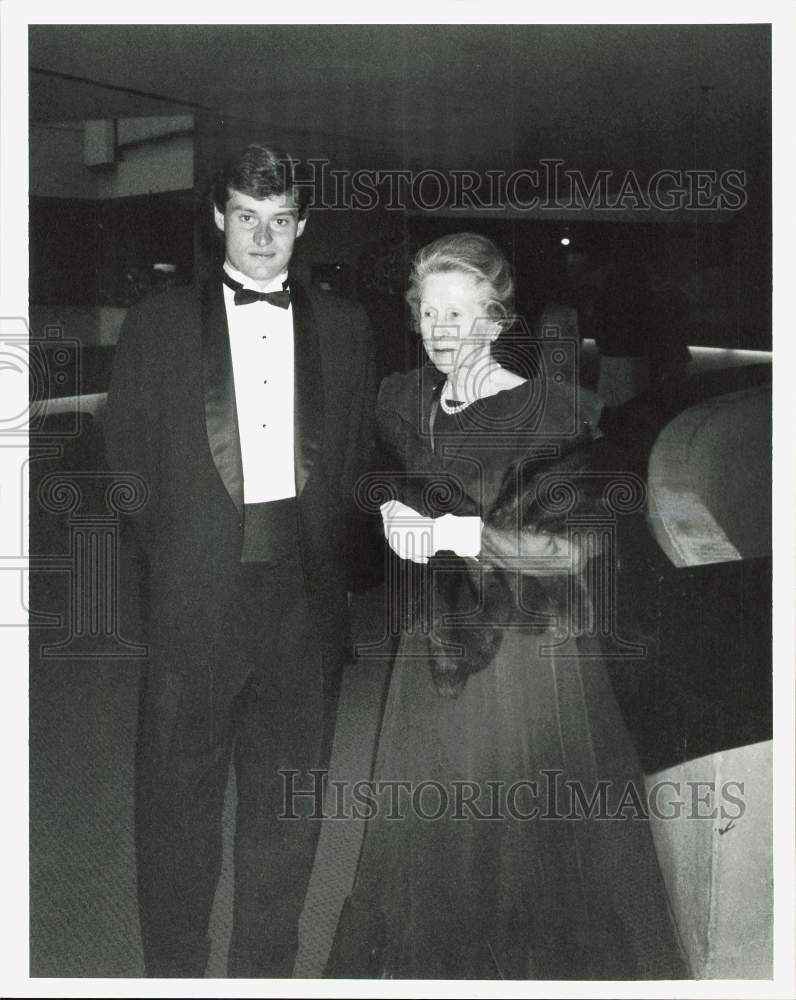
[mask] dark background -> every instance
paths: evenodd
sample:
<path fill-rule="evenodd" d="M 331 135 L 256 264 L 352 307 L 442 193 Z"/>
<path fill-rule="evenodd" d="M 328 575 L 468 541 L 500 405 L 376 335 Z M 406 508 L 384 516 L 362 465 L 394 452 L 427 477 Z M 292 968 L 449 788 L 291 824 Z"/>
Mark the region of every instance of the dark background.
<path fill-rule="evenodd" d="M 150 288 L 155 261 L 174 264 L 173 282 L 186 282 L 205 271 L 212 256 L 207 239 L 211 213 L 203 197 L 206 181 L 221 159 L 253 137 L 290 150 L 301 159 L 328 158 L 332 170 L 501 171 L 538 168 L 541 159 L 556 158 L 589 181 L 598 170 L 608 171 L 614 193 L 629 171 L 643 183 L 658 170 L 743 171 L 746 204 L 740 209 L 663 212 L 630 205 L 625 211 L 554 210 L 459 213 L 387 209 L 382 201 L 366 212 L 317 209 L 295 255 L 313 277 L 365 301 L 390 330 L 406 323 L 400 295 L 412 250 L 443 232 L 470 228 L 494 237 L 511 257 L 517 277 L 519 310 L 531 324 L 545 303 L 577 306 L 583 336 L 591 336 L 595 303 L 607 280 L 676 291 L 687 299 L 684 325 L 690 344 L 771 349 L 770 29 L 769 25 L 526 25 L 32 26 L 30 30 L 30 113 L 32 126 L 92 119 L 181 114 L 194 115 L 194 189 L 104 200 L 40 197 L 31 161 L 31 301 L 32 305 L 128 306 Z M 389 277 L 378 286 L 371 275 L 384 269 L 379 258 L 389 258 Z"/>

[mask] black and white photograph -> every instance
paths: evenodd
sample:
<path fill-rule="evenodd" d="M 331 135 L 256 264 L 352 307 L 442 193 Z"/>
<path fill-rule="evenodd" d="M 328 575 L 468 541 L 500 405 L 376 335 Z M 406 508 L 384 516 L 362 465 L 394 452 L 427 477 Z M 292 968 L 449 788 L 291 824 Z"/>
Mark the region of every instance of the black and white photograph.
<path fill-rule="evenodd" d="M 197 23 L 183 4 L 145 5 L 122 21 L 96 5 L 25 5 L 0 4 L 3 141 L 0 412 L 1 605 L 8 692 L 9 883 L 3 913 L 10 940 L 4 996 L 356 996 L 785 997 L 793 995 L 793 454 L 783 427 L 790 332 L 788 252 L 794 219 L 784 174 L 782 54 L 796 42 L 794 13 L 774 5 L 680 5 L 654 24 L 617 5 L 587 13 L 441 3 L 406 23 L 371 23 L 363 10 L 235 10 L 239 23 Z"/>

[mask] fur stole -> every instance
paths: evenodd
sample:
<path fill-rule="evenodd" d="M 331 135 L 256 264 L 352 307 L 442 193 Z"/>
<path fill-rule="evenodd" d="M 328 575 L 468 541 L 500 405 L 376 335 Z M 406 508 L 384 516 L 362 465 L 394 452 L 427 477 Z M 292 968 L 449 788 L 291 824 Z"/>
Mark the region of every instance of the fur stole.
<path fill-rule="evenodd" d="M 568 615 L 572 579 L 566 575 L 536 576 L 522 575 L 517 583 L 516 574 L 499 565 L 462 559 L 450 553 L 437 554 L 429 563 L 431 581 L 429 650 L 430 670 L 437 691 L 442 697 L 458 697 L 470 675 L 485 669 L 493 662 L 504 635 L 500 624 L 527 622 L 527 607 L 550 621 Z M 564 456 L 544 463 L 535 462 L 529 472 L 519 464 L 508 469 L 501 489 L 484 522 L 516 539 L 518 532 L 529 531 L 556 536 L 567 535 L 568 500 L 576 494 L 578 514 L 604 512 L 604 489 L 598 477 L 583 475 L 593 469 L 597 444 L 582 445 Z M 543 631 L 547 625 L 529 623 L 525 626 L 529 633 Z M 575 586 L 584 587 L 582 575 L 574 579 Z"/>

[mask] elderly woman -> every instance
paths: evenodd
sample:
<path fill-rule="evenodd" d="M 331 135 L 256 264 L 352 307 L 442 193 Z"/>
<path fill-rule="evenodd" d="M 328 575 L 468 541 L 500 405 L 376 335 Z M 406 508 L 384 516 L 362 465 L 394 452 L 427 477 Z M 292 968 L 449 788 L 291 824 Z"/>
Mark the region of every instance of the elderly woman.
<path fill-rule="evenodd" d="M 327 971 L 331 976 L 385 978 L 678 978 L 685 974 L 643 808 L 643 787 L 634 753 L 598 651 L 575 637 L 574 609 L 589 605 L 583 575 L 587 562 L 549 485 L 551 472 L 573 484 L 584 467 L 600 410 L 595 398 L 564 379 L 566 344 L 506 369 L 492 347 L 511 320 L 513 283 L 508 263 L 496 245 L 482 236 L 466 233 L 441 238 L 418 252 L 407 293 L 431 365 L 385 379 L 379 394 L 378 417 L 385 495 L 381 508 L 385 535 L 401 569 L 389 598 L 410 594 L 409 607 L 399 609 L 402 629 L 383 720 L 368 808 L 369 820 L 354 889 L 343 911 Z M 585 499 L 593 514 L 598 500 Z"/>

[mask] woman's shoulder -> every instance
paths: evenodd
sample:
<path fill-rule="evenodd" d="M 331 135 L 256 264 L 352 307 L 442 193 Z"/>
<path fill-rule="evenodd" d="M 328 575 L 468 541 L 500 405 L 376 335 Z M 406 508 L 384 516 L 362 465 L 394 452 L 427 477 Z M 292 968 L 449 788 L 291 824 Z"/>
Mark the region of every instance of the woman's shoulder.
<path fill-rule="evenodd" d="M 509 371 L 493 377 L 496 392 L 489 399 L 499 408 L 507 408 L 521 416 L 523 423 L 538 430 L 553 433 L 573 433 L 581 423 L 587 423 L 596 427 L 603 405 L 601 399 L 591 390 L 574 383 L 546 378 L 524 378 Z"/>
<path fill-rule="evenodd" d="M 496 430 L 504 433 L 508 427 L 523 435 L 523 442 L 530 434 L 534 439 L 541 438 L 580 440 L 600 437 L 598 426 L 602 409 L 602 400 L 590 390 L 575 384 L 542 378 L 523 379 L 517 376 L 506 379 L 505 387 L 480 401 L 480 406 L 487 410 Z"/>
<path fill-rule="evenodd" d="M 566 428 L 569 433 L 579 435 L 584 433 L 594 436 L 598 435 L 598 426 L 603 406 L 601 398 L 591 390 L 577 383 L 565 381 L 558 382 L 547 380 L 544 393 L 545 403 L 541 420 L 542 428 L 555 433 L 558 429 Z"/>

